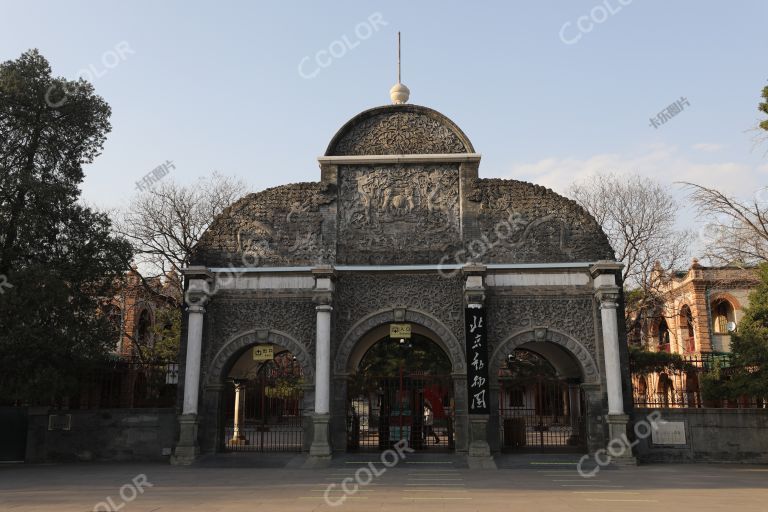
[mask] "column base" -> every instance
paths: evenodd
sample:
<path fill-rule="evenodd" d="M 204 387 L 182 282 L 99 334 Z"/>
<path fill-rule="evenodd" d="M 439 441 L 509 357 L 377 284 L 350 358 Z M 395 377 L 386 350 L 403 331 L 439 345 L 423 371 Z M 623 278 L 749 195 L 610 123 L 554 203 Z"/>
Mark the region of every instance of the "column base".
<path fill-rule="evenodd" d="M 618 466 L 637 466 L 637 461 L 633 454 L 627 438 L 627 427 L 629 420 L 629 416 L 625 414 L 610 414 L 606 416 L 609 430 L 609 440 L 607 448 L 609 454 L 612 458 L 612 463 Z M 624 449 L 619 449 L 620 445 Z M 618 450 L 619 454 L 615 454 Z"/>
<path fill-rule="evenodd" d="M 198 424 L 196 415 L 192 414 L 188 415 L 180 415 L 178 419 L 180 428 L 179 441 L 174 449 L 174 452 L 171 458 L 171 464 L 176 465 L 190 465 L 196 461 L 200 452 L 197 438 Z"/>
<path fill-rule="evenodd" d="M 489 415 L 469 415 L 469 437 L 470 441 L 468 449 L 467 459 L 470 469 L 498 469 L 491 454 L 490 446 L 487 440 L 487 435 Z"/>
<path fill-rule="evenodd" d="M 329 430 L 330 414 L 315 414 L 312 416 L 313 428 L 313 439 L 305 466 L 314 468 L 327 466 L 331 460 L 332 453 L 329 441 Z"/>

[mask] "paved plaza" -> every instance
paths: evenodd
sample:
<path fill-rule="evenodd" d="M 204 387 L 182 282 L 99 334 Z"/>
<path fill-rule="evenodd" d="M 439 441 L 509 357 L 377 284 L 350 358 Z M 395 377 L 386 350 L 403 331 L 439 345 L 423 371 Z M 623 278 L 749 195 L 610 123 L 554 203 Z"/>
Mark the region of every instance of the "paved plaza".
<path fill-rule="evenodd" d="M 0 466 L 0 510 L 19 512 L 118 510 L 122 512 L 181 511 L 231 512 L 339 510 L 343 512 L 364 511 L 536 511 L 657 510 L 680 511 L 768 511 L 768 466 L 724 465 L 654 465 L 602 470 L 591 480 L 580 477 L 571 463 L 550 461 L 532 461 L 496 471 L 473 471 L 457 466 L 449 460 L 432 463 L 422 461 L 404 462 L 386 472 L 336 507 L 328 506 L 324 497 L 327 486 L 351 476 L 365 464 L 360 460 L 345 460 L 320 470 L 259 467 L 219 467 L 208 465 L 178 467 L 162 464 L 73 464 Z M 337 484 L 330 496 L 333 502 L 343 495 Z"/>

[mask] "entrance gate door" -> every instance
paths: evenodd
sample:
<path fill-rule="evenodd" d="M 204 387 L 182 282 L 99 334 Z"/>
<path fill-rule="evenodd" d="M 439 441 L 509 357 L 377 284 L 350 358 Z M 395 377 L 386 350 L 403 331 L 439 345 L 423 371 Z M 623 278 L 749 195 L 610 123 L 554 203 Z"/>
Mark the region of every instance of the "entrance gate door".
<path fill-rule="evenodd" d="M 226 383 L 223 419 L 223 451 L 238 452 L 301 452 L 305 435 L 302 411 L 303 395 L 303 374 L 300 366 L 289 352 L 284 352 L 275 356 L 274 360 L 263 363 L 254 378 L 233 380 Z"/>
<path fill-rule="evenodd" d="M 348 450 L 386 450 L 401 440 L 406 440 L 411 448 L 418 450 L 450 450 L 454 448 L 453 411 L 453 385 L 451 377 L 412 373 L 398 377 L 367 377 L 351 384 L 347 415 L 347 430 Z"/>
<path fill-rule="evenodd" d="M 530 353 L 517 354 L 518 359 L 510 362 L 510 367 L 501 370 L 499 375 L 500 393 L 499 406 L 501 446 L 506 451 L 530 450 L 535 451 L 577 451 L 583 449 L 585 438 L 585 426 L 582 412 L 585 406 L 582 393 L 578 383 L 558 378 L 545 359 Z"/>

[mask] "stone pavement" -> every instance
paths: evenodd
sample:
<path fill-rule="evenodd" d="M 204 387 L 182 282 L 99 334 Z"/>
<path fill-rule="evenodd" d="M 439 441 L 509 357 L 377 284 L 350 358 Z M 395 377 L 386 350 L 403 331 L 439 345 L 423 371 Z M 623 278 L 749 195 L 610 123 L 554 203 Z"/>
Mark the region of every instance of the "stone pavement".
<path fill-rule="evenodd" d="M 81 512 L 97 510 L 118 510 L 122 512 L 177 511 L 238 512 L 327 511 L 480 511 L 629 511 L 640 510 L 697 511 L 768 511 L 768 466 L 724 465 L 654 465 L 604 469 L 591 479 L 580 478 L 571 462 L 550 460 L 511 464 L 512 469 L 473 471 L 455 466 L 451 461 L 405 461 L 388 470 L 334 508 L 325 503 L 324 494 L 329 484 L 337 484 L 329 495 L 333 502 L 344 496 L 340 483 L 366 465 L 364 460 L 345 460 L 321 470 L 282 468 L 222 467 L 202 465 L 179 467 L 162 464 L 110 464 L 0 465 L 0 511 L 28 512 Z"/>

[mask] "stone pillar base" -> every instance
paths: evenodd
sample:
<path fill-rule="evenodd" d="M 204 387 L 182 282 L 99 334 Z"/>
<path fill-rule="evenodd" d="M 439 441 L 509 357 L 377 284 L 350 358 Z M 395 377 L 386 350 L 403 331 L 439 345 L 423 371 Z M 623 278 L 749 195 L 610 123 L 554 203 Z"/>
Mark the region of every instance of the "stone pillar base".
<path fill-rule="evenodd" d="M 308 458 L 305 464 L 306 467 L 322 467 L 329 464 L 331 460 L 331 448 L 329 442 L 329 430 L 330 414 L 315 414 L 312 416 L 313 428 L 313 440 L 310 449 Z"/>
<path fill-rule="evenodd" d="M 179 441 L 174 450 L 174 453 L 171 458 L 171 464 L 176 465 L 189 465 L 193 463 L 199 455 L 199 447 L 197 437 L 198 427 L 197 416 L 193 414 L 180 415 L 178 419 L 180 428 Z"/>
<path fill-rule="evenodd" d="M 491 455 L 490 446 L 487 440 L 487 431 L 489 415 L 470 415 L 469 418 L 469 443 L 467 459 L 470 469 L 497 469 L 494 459 Z"/>
<path fill-rule="evenodd" d="M 637 461 L 632 452 L 627 436 L 627 427 L 629 420 L 629 416 L 625 414 L 610 414 L 606 416 L 609 430 L 608 454 L 611 455 L 612 463 L 619 466 L 637 466 Z M 623 450 L 619 449 L 619 446 L 624 446 Z M 621 452 L 617 456 L 616 452 Z"/>

